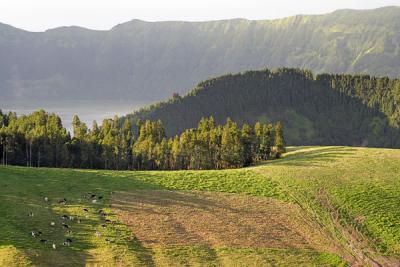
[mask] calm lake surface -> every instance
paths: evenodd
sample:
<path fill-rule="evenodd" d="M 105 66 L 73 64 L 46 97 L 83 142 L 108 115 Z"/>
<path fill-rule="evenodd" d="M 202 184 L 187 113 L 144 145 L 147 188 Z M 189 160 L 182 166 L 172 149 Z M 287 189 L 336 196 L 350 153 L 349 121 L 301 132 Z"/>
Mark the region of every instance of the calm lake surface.
<path fill-rule="evenodd" d="M 0 108 L 4 111 L 13 111 L 17 113 L 17 115 L 28 114 L 39 109 L 43 109 L 48 112 L 53 112 L 61 117 L 64 127 L 66 127 L 68 131 L 72 131 L 71 124 L 73 115 L 78 115 L 82 122 L 87 123 L 88 127 L 91 127 L 93 120 L 96 120 L 100 126 L 103 119 L 107 118 L 111 118 L 115 115 L 122 116 L 120 115 L 125 115 L 139 109 L 149 103 L 137 103 L 130 101 L 75 101 L 65 101 L 41 103 L 30 103 L 14 101 L 14 102 L 0 100 Z"/>

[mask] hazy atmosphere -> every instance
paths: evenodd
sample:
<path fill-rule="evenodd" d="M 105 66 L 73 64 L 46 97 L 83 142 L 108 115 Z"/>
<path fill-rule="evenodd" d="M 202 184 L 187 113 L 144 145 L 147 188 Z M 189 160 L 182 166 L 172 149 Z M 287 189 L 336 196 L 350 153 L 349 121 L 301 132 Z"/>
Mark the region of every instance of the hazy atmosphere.
<path fill-rule="evenodd" d="M 123 115 L 147 104 L 166 99 L 176 92 L 183 95 L 190 91 L 199 81 L 227 73 L 267 67 L 306 67 L 315 72 L 364 73 L 394 77 L 399 74 L 399 68 L 390 68 L 376 60 L 368 60 L 372 46 L 377 48 L 391 40 L 382 40 L 380 34 L 391 29 L 395 32 L 399 27 L 395 24 L 398 8 L 377 10 L 371 13 L 328 13 L 340 9 L 352 9 L 363 10 L 399 4 L 399 1 L 319 1 L 315 0 L 297 1 L 265 1 L 259 0 L 237 1 L 183 1 L 179 0 L 165 1 L 131 1 L 117 0 L 113 1 L 41 0 L 0 1 L 0 23 L 10 24 L 13 28 L 0 24 L 4 32 L 0 50 L 1 56 L 0 103 L 4 110 L 13 110 L 20 114 L 40 108 L 50 111 L 60 111 L 65 125 L 69 130 L 72 115 L 76 113 L 89 125 L 92 119 L 101 120 L 106 115 Z M 328 15 L 304 17 L 296 29 L 285 19 L 273 22 L 264 19 L 278 19 L 299 14 L 326 14 Z M 395 56 L 397 50 L 390 49 L 383 53 L 376 54 L 377 58 L 384 58 L 394 67 L 400 63 Z M 360 28 L 371 36 L 358 47 Z M 344 48 L 337 53 L 337 43 L 329 42 L 333 38 L 343 41 Z M 76 25 L 100 31 L 61 27 Z M 249 21 L 227 20 L 234 18 L 245 18 L 259 21 L 253 23 Z M 370 27 L 376 21 L 384 21 L 389 24 Z M 336 32 L 337 27 L 347 28 L 347 33 Z M 42 33 L 31 34 L 24 31 L 42 31 L 56 29 Z M 314 36 L 313 43 L 302 37 L 307 35 Z M 322 27 L 332 29 L 320 36 Z M 214 23 L 206 21 L 228 19 Z M 193 22 L 181 24 L 180 20 Z M 140 22 L 134 18 L 151 22 Z"/>
<path fill-rule="evenodd" d="M 200 267 L 362 267 L 400 267 L 400 1 L 350 0 L 204 0 L 200 1 L 180 0 L 0 0 L 0 267 L 93 267 L 97 266 Z"/>
<path fill-rule="evenodd" d="M 37 0 L 2 0 L 0 4 L 0 21 L 29 31 L 40 31 L 61 26 L 75 25 L 95 29 L 109 29 L 117 24 L 134 19 L 139 19 L 149 21 L 173 21 L 177 20 L 192 21 L 201 21 L 237 18 L 256 19 L 275 19 L 300 14 L 321 14 L 331 12 L 338 9 L 369 9 L 400 4 L 398 0 L 318 0 L 305 0 L 301 1 L 289 0 L 272 1 L 268 0 L 174 0 L 165 1 L 161 0 L 132 1 L 128 0 Z"/>

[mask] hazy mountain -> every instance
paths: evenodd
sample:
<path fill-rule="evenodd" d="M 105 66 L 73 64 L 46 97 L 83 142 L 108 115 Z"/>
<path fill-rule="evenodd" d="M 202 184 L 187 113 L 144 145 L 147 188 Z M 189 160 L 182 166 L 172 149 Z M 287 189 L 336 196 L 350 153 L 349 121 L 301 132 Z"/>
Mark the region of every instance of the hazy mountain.
<path fill-rule="evenodd" d="M 226 75 L 201 82 L 188 94 L 184 97 L 176 96 L 167 101 L 152 105 L 128 116 L 133 124 L 140 120 L 160 120 L 165 124 L 167 135 L 172 136 L 180 133 L 186 129 L 196 127 L 197 122 L 203 117 L 213 116 L 219 124 L 225 123 L 228 117 L 240 123 L 254 123 L 259 120 L 265 123 L 283 121 L 285 128 L 285 135 L 289 145 L 348 145 L 359 146 L 400 147 L 400 79 L 377 78 L 366 75 L 334 75 L 328 74 L 314 75 L 308 70 L 282 68 L 274 70 L 249 71 L 232 75 Z"/>
<path fill-rule="evenodd" d="M 57 100 L 62 99 L 124 99 L 153 101 L 164 98 L 175 92 L 184 92 L 200 80 L 226 73 L 258 68 L 283 66 L 308 68 L 317 73 L 326 72 L 366 73 L 377 75 L 400 76 L 400 7 L 387 7 L 368 11 L 340 10 L 327 15 L 309 16 L 297 16 L 276 20 L 254 21 L 239 19 L 204 22 L 147 22 L 136 20 L 121 24 L 108 31 L 97 31 L 76 27 L 63 27 L 41 32 L 28 32 L 0 23 L 0 93 L 3 99 L 32 101 L 39 99 Z"/>

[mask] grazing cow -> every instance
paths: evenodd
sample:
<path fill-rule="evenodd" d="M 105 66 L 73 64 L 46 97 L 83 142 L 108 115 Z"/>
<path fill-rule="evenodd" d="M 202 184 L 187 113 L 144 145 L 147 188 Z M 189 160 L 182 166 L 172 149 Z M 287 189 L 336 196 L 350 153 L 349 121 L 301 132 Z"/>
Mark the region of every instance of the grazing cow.
<path fill-rule="evenodd" d="M 111 239 L 107 238 L 105 240 L 107 243 L 111 243 L 112 242 Z"/>
<path fill-rule="evenodd" d="M 40 242 L 43 243 L 47 243 L 47 240 L 45 239 L 41 239 Z"/>
<path fill-rule="evenodd" d="M 51 224 L 49 225 L 54 226 L 55 224 L 55 222 L 53 221 L 49 223 Z"/>
<path fill-rule="evenodd" d="M 28 215 L 28 217 L 33 217 L 34 215 L 34 213 L 33 212 L 29 212 Z"/>
<path fill-rule="evenodd" d="M 63 224 L 62 227 L 65 229 L 69 229 L 69 226 L 67 224 Z"/>
<path fill-rule="evenodd" d="M 83 212 L 87 212 L 90 211 L 86 208 L 82 209 L 85 211 Z"/>
<path fill-rule="evenodd" d="M 95 198 L 97 196 L 95 194 L 91 194 L 91 198 Z"/>
<path fill-rule="evenodd" d="M 48 197 L 45 197 L 44 200 L 46 202 L 48 202 Z"/>
<path fill-rule="evenodd" d="M 69 230 L 65 233 L 70 236 L 71 234 L 72 236 L 72 231 L 70 230 Z"/>
<path fill-rule="evenodd" d="M 66 215 L 62 215 L 62 219 L 65 220 L 69 219 L 69 216 Z"/>
<path fill-rule="evenodd" d="M 106 228 L 106 224 L 102 224 L 101 226 L 102 228 Z"/>
<path fill-rule="evenodd" d="M 39 230 L 37 234 L 39 235 L 38 236 L 42 235 L 42 232 L 40 231 Z"/>
<path fill-rule="evenodd" d="M 74 216 L 69 216 L 69 220 L 72 221 L 75 219 Z"/>
<path fill-rule="evenodd" d="M 56 247 L 56 244 L 54 243 L 53 242 L 52 247 L 55 251 Z"/>
<path fill-rule="evenodd" d="M 107 219 L 104 221 L 107 223 L 111 223 L 111 220 Z"/>
<path fill-rule="evenodd" d="M 92 201 L 93 204 L 97 203 L 97 201 L 98 200 L 94 199 Z"/>
<path fill-rule="evenodd" d="M 63 199 L 58 202 L 58 203 L 62 205 L 66 205 L 67 204 L 67 200 L 68 199 L 64 198 Z"/>
<path fill-rule="evenodd" d="M 70 244 L 70 243 L 72 243 L 67 240 L 66 239 L 63 243 L 64 246 L 70 246 Z M 70 240 L 70 239 L 69 238 L 69 240 Z"/>
<path fill-rule="evenodd" d="M 103 196 L 98 196 L 99 201 L 100 200 L 103 199 Z"/>
<path fill-rule="evenodd" d="M 36 237 L 36 233 L 33 231 L 31 231 L 31 236 L 35 238 Z"/>

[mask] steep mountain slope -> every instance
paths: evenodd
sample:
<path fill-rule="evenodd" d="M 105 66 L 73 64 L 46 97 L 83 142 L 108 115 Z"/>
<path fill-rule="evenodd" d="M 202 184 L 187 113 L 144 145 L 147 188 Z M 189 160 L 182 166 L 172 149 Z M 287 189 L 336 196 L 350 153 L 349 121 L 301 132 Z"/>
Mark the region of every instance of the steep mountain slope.
<path fill-rule="evenodd" d="M 228 116 L 238 122 L 244 123 L 284 121 L 287 144 L 292 145 L 341 145 L 399 147 L 400 143 L 398 126 L 400 121 L 399 113 L 400 80 L 367 76 L 335 75 L 322 74 L 315 77 L 310 71 L 298 69 L 283 69 L 250 71 L 233 75 L 227 75 L 201 82 L 197 87 L 184 97 L 176 96 L 167 101 L 150 106 L 128 116 L 134 124 L 139 119 L 163 120 L 168 135 L 175 135 L 188 128 L 194 128 L 201 117 L 213 116 L 218 123 L 223 123 Z"/>
<path fill-rule="evenodd" d="M 323 72 L 369 73 L 375 75 L 387 75 L 393 77 L 400 76 L 400 7 L 387 7 L 368 11 L 340 10 L 327 15 L 309 16 L 297 16 L 271 21 L 252 21 L 240 19 L 204 22 L 147 22 L 135 20 L 119 25 L 108 31 L 96 31 L 75 27 L 64 27 L 37 33 L 23 31 L 4 24 L 0 24 L 0 92 L 4 99 L 10 100 L 61 99 L 107 99 L 158 100 L 177 92 L 181 93 L 194 85 L 197 81 L 226 73 L 266 67 L 279 67 L 283 66 L 308 68 L 318 73 Z"/>

